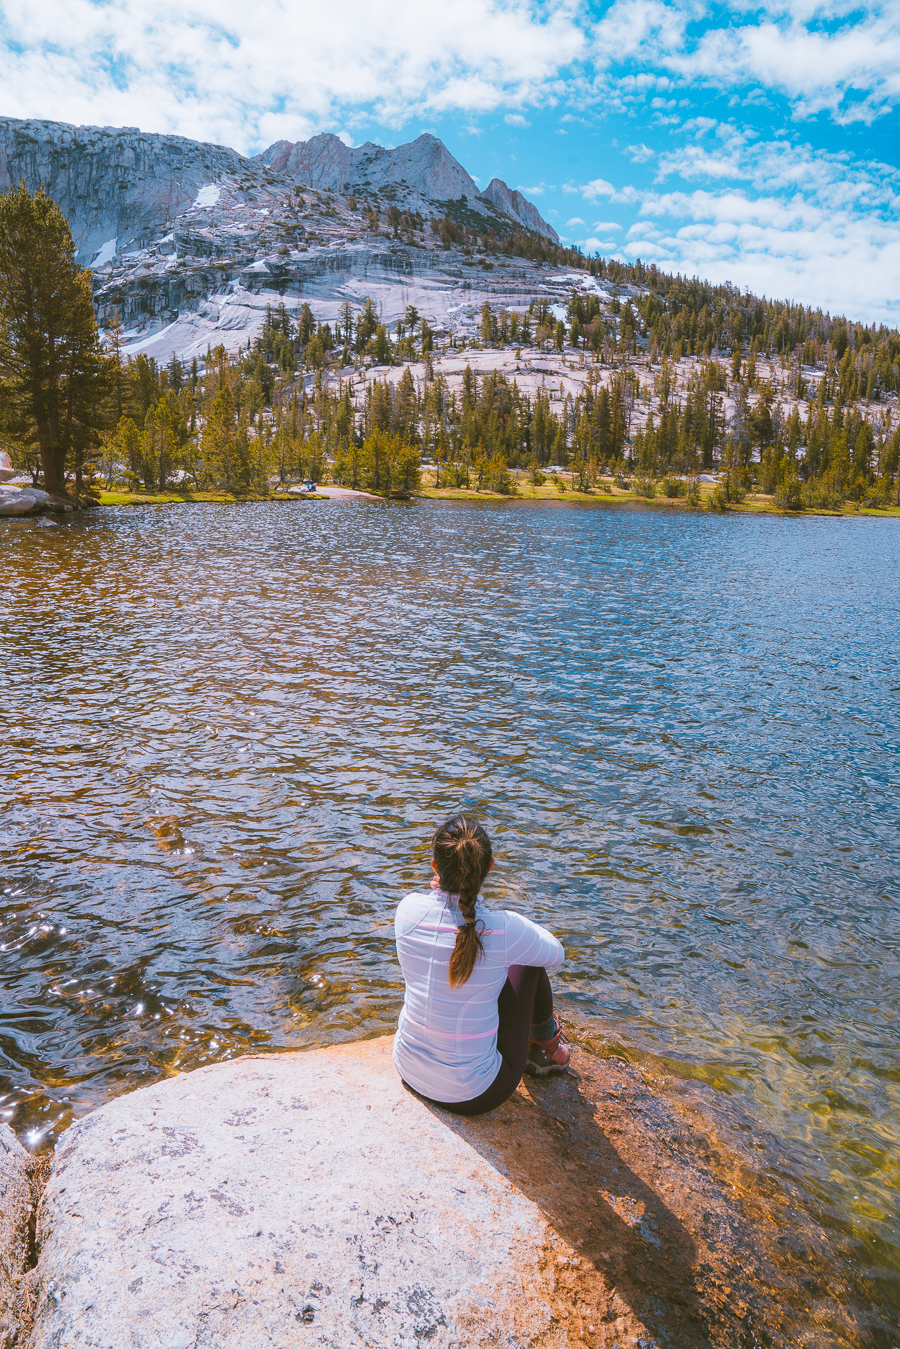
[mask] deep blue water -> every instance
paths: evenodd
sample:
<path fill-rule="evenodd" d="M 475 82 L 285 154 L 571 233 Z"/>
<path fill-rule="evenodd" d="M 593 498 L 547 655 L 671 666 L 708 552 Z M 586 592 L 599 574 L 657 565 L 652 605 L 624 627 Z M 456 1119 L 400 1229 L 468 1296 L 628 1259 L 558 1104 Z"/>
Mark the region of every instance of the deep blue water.
<path fill-rule="evenodd" d="M 900 1271 L 897 1202 L 900 1185 L 900 921 L 897 844 L 900 726 L 900 529 L 894 520 L 735 516 L 518 503 L 320 503 L 106 510 L 51 530 L 7 521 L 0 543 L 0 920 L 2 1117 L 43 1146 L 73 1117 L 130 1085 L 249 1049 L 327 1042 L 390 1029 L 402 994 L 391 941 L 394 903 L 427 873 L 430 828 L 461 803 L 483 815 L 500 855 L 486 895 L 551 925 L 569 951 L 559 990 L 603 1022 L 627 1052 L 650 1052 L 729 1095 L 784 1144 L 807 1191 L 885 1278 Z"/>

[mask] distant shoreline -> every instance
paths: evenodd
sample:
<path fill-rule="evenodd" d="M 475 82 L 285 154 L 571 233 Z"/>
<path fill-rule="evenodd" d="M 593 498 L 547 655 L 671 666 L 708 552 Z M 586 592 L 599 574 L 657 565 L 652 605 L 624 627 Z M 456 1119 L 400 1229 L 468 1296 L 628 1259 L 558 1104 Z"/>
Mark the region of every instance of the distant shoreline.
<path fill-rule="evenodd" d="M 671 498 L 659 495 L 649 498 L 614 487 L 610 492 L 581 492 L 571 488 L 560 493 L 552 483 L 544 487 L 520 486 L 515 494 L 503 494 L 488 490 L 425 486 L 410 494 L 400 493 L 386 494 L 326 484 L 313 494 L 283 493 L 238 495 L 221 492 L 183 492 L 175 491 L 151 493 L 110 491 L 101 491 L 98 502 L 99 506 L 134 506 L 208 503 L 213 504 L 288 503 L 350 499 L 377 501 L 393 500 L 513 502 L 575 504 L 605 508 L 625 506 L 687 510 L 713 514 L 759 514 L 797 518 L 807 516 L 900 518 L 900 508 L 855 507 L 847 502 L 841 511 L 809 508 L 802 511 L 788 511 L 773 505 L 772 498 L 757 494 L 740 503 L 730 503 L 726 511 L 710 511 L 706 504 L 709 493 L 704 492 L 701 506 L 690 506 L 684 498 Z"/>
<path fill-rule="evenodd" d="M 584 492 L 569 486 L 561 493 L 552 479 L 546 485 L 519 484 L 515 492 L 501 493 L 487 489 L 424 486 L 411 492 L 396 491 L 383 493 L 328 484 L 313 493 L 275 492 L 265 495 L 256 493 L 238 494 L 219 491 L 188 491 L 173 489 L 160 492 L 138 492 L 119 490 L 101 490 L 91 503 L 98 507 L 166 506 L 184 504 L 223 504 L 240 505 L 266 502 L 283 504 L 347 500 L 380 502 L 397 501 L 527 502 L 531 504 L 579 505 L 605 509 L 624 506 L 691 511 L 710 514 L 763 515 L 798 518 L 813 516 L 840 518 L 872 517 L 900 519 L 900 507 L 875 508 L 846 502 L 841 510 L 809 507 L 798 512 L 777 507 L 770 496 L 750 493 L 745 501 L 728 503 L 725 509 L 715 510 L 707 504 L 713 485 L 702 484 L 700 505 L 691 505 L 684 497 L 670 498 L 658 493 L 650 498 L 615 486 L 600 491 Z M 35 517 L 37 513 L 7 517 L 21 520 Z"/>

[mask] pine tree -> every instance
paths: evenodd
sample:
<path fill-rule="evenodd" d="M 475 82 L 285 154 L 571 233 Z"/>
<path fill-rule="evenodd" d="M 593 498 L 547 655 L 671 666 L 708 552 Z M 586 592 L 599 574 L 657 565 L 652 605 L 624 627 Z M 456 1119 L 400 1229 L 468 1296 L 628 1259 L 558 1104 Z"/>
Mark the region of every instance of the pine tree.
<path fill-rule="evenodd" d="M 392 347 L 384 324 L 379 323 L 376 328 L 375 336 L 372 341 L 372 348 L 376 361 L 380 364 L 392 364 Z"/>
<path fill-rule="evenodd" d="M 123 417 L 119 422 L 111 442 L 111 453 L 115 462 L 125 465 L 129 473 L 135 478 L 143 478 L 142 438 L 137 426 L 132 417 Z"/>
<path fill-rule="evenodd" d="M 201 470 L 203 481 L 210 485 L 221 482 L 230 488 L 232 483 L 236 416 L 234 398 L 230 385 L 223 380 L 208 413 L 201 440 L 200 449 Z"/>
<path fill-rule="evenodd" d="M 351 302 L 348 299 L 342 302 L 339 313 L 339 330 L 342 334 L 344 346 L 349 347 L 352 339 L 353 327 L 353 310 Z"/>
<path fill-rule="evenodd" d="M 100 347 L 92 302 L 90 273 L 77 265 L 70 228 L 58 205 L 41 189 L 32 196 L 23 181 L 18 188 L 0 196 L 0 427 L 15 443 L 39 449 L 44 484 L 48 491 L 64 492 L 67 463 L 74 466 L 78 478 L 87 455 L 98 445 L 107 418 L 106 395 L 109 382 L 109 364 Z"/>
<path fill-rule="evenodd" d="M 150 408 L 145 419 L 143 442 L 144 477 L 148 486 L 157 485 L 161 491 L 165 488 L 168 476 L 177 465 L 178 451 L 178 437 L 168 401 L 163 396 L 155 408 Z"/>
<path fill-rule="evenodd" d="M 297 332 L 300 343 L 305 346 L 309 340 L 315 328 L 315 321 L 313 313 L 308 303 L 304 303 L 300 309 L 297 322 Z"/>
<path fill-rule="evenodd" d="M 125 379 L 122 358 L 122 349 L 124 345 L 124 331 L 118 311 L 113 309 L 109 319 L 106 334 L 106 343 L 111 356 L 112 405 L 116 426 L 121 421 L 124 411 L 124 387 Z"/>
<path fill-rule="evenodd" d="M 368 297 L 364 302 L 363 307 L 356 324 L 356 347 L 359 352 L 363 352 L 368 343 L 375 333 L 378 326 L 378 317 L 374 302 Z"/>
<path fill-rule="evenodd" d="M 233 445 L 230 473 L 230 485 L 235 492 L 247 492 L 252 486 L 254 475 L 254 459 L 246 416 L 242 413 L 239 418 Z"/>

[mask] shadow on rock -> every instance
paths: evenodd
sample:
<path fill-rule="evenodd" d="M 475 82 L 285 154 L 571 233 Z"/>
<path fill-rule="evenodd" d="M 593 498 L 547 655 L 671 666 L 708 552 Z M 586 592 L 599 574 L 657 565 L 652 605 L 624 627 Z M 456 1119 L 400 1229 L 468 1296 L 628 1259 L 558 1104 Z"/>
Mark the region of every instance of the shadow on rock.
<path fill-rule="evenodd" d="M 574 1050 L 572 1073 L 550 1079 L 526 1079 L 508 1103 L 484 1116 L 463 1118 L 428 1104 L 427 1108 L 509 1179 L 537 1206 L 552 1229 L 572 1251 L 571 1257 L 555 1256 L 559 1319 L 579 1317 L 579 1332 L 570 1342 L 602 1346 L 637 1341 L 650 1349 L 655 1343 L 686 1349 L 751 1349 L 771 1341 L 753 1329 L 756 1318 L 745 1301 L 728 1286 L 723 1297 L 704 1241 L 701 1245 L 693 1228 L 711 1217 L 716 1201 L 710 1179 L 669 1155 L 663 1140 L 637 1122 L 626 1123 L 631 1141 L 639 1135 L 646 1166 L 627 1161 L 614 1137 L 621 1132 L 615 1114 L 606 1120 L 599 1096 L 611 1087 L 594 1079 L 589 1057 Z M 606 1079 L 623 1070 L 607 1065 Z"/>

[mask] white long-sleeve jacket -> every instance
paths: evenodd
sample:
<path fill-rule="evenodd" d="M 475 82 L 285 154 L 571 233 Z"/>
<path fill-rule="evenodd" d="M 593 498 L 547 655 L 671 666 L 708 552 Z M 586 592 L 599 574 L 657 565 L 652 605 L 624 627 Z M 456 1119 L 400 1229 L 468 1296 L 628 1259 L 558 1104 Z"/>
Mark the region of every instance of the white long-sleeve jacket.
<path fill-rule="evenodd" d="M 397 952 L 407 989 L 393 1044 L 393 1060 L 404 1081 L 431 1100 L 460 1103 L 477 1097 L 494 1081 L 502 1061 L 497 1048 L 498 1013 L 497 1000 L 511 965 L 558 967 L 566 956 L 560 943 L 548 930 L 511 911 L 489 911 L 479 897 L 475 914 L 483 923 L 484 955 L 479 957 L 468 981 L 456 989 L 449 984 L 449 963 L 462 917 L 454 899 L 438 889 L 408 894 L 399 904 L 395 918 Z"/>

